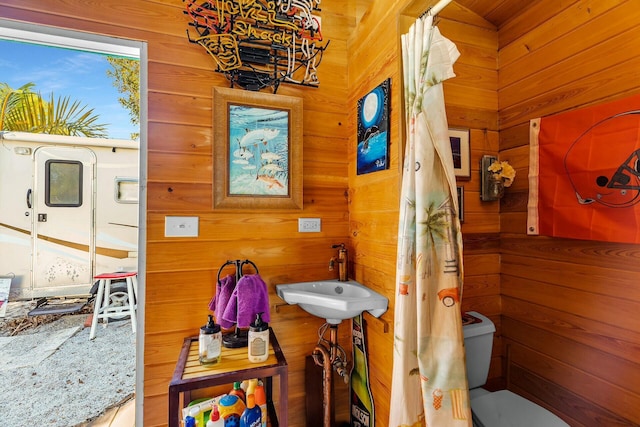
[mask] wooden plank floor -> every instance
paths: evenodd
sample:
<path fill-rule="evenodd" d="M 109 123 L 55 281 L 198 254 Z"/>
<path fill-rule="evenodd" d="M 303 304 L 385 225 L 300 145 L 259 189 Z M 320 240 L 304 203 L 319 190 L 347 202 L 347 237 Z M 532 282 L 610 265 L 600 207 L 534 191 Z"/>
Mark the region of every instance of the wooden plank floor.
<path fill-rule="evenodd" d="M 135 427 L 135 399 L 132 399 L 121 406 L 109 409 L 103 416 L 85 425 L 84 427 Z"/>

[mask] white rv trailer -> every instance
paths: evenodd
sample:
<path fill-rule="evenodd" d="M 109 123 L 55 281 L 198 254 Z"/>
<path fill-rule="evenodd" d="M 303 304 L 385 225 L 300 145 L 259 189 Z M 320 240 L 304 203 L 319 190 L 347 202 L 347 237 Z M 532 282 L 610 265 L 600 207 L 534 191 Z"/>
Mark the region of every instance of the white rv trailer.
<path fill-rule="evenodd" d="M 11 277 L 10 299 L 26 299 L 48 297 L 89 296 L 95 275 L 108 272 L 135 270 L 137 266 L 139 147 L 137 141 L 63 136 L 0 131 L 0 276 Z"/>

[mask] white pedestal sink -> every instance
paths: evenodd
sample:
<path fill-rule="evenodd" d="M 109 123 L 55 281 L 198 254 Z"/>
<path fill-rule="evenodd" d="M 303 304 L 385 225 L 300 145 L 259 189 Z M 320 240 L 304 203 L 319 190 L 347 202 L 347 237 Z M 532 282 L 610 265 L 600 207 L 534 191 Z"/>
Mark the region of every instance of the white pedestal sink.
<path fill-rule="evenodd" d="M 324 280 L 276 285 L 276 292 L 279 297 L 289 304 L 297 304 L 305 311 L 315 316 L 326 319 L 328 323 L 337 325 L 343 320 L 352 318 L 365 311 L 378 318 L 388 309 L 388 299 L 380 294 L 353 280 L 341 281 L 335 280 Z"/>

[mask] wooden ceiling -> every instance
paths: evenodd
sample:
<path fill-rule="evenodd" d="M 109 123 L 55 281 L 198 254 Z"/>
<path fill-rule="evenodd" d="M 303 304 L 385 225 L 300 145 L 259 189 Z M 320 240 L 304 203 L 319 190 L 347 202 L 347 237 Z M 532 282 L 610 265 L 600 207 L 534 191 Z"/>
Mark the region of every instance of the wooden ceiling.
<path fill-rule="evenodd" d="M 496 26 L 497 28 L 501 28 L 505 23 L 525 10 L 535 5 L 540 0 L 454 0 L 460 5 L 470 10 Z"/>

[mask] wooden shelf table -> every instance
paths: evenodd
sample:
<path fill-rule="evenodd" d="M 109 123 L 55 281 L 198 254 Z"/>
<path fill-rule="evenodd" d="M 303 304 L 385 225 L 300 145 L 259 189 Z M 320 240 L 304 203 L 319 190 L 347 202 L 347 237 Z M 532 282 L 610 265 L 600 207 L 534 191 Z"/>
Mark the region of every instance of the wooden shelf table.
<path fill-rule="evenodd" d="M 274 427 L 287 427 L 288 371 L 288 365 L 273 331 L 269 327 L 269 357 L 264 363 L 250 363 L 247 354 L 247 347 L 239 348 L 222 348 L 221 362 L 213 365 L 200 365 L 198 355 L 198 337 L 191 337 L 185 338 L 173 376 L 169 386 L 169 427 L 179 427 L 181 418 L 180 397 L 182 393 L 185 406 L 190 400 L 190 392 L 193 390 L 227 384 L 233 384 L 233 382 L 256 378 L 263 378 L 264 382 L 269 420 L 270 425 Z M 276 413 L 273 401 L 272 376 L 279 376 L 279 409 Z"/>

